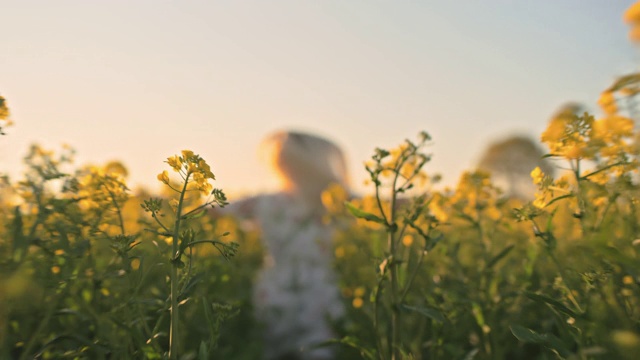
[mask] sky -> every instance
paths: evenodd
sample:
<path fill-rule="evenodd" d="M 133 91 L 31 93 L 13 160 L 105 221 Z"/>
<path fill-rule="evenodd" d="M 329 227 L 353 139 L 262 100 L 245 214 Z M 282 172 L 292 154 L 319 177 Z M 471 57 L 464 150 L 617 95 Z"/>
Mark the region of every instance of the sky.
<path fill-rule="evenodd" d="M 392 147 L 424 130 L 431 134 L 433 160 L 425 170 L 443 175 L 445 184 L 455 184 L 461 172 L 472 167 L 488 144 L 511 134 L 528 134 L 537 139 L 553 112 L 566 102 L 577 101 L 594 110 L 599 93 L 618 76 L 637 70 L 638 51 L 628 40 L 622 14 L 634 0 L 458 0 L 288 0 L 184 1 L 142 0 L 44 1 L 25 0 L 2 3 L 0 27 L 0 94 L 6 98 L 15 124 L 0 140 L 0 171 L 18 179 L 23 167 L 20 163 L 32 142 L 57 151 L 65 143 L 76 149 L 78 165 L 120 160 L 128 167 L 130 187 L 160 188 L 155 176 L 168 167 L 162 161 L 184 149 L 191 149 L 208 161 L 218 180 L 215 185 L 233 194 L 253 194 L 274 189 L 276 182 L 257 152 L 259 142 L 270 133 L 284 129 L 307 131 L 332 139 L 345 151 L 355 191 L 365 192 L 363 162 L 371 156 L 375 147 Z"/>

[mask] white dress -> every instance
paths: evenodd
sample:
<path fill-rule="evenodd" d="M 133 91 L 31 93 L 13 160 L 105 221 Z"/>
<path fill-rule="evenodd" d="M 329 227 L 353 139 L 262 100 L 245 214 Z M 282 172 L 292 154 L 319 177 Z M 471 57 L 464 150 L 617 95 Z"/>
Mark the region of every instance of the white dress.
<path fill-rule="evenodd" d="M 254 286 L 253 299 L 257 318 L 265 325 L 265 359 L 274 359 L 292 352 L 302 359 L 332 359 L 332 351 L 329 347 L 309 350 L 309 346 L 334 338 L 328 320 L 340 318 L 345 312 L 340 298 L 335 275 L 332 270 L 332 228 L 323 223 L 320 214 L 299 198 L 291 194 L 278 193 L 255 198 L 253 215 L 260 228 L 266 252 L 265 262 Z"/>

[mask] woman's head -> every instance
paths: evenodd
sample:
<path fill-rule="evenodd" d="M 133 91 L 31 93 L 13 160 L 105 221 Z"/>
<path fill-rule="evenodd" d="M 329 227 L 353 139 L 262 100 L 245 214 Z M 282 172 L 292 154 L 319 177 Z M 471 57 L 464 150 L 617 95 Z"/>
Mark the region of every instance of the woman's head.
<path fill-rule="evenodd" d="M 272 167 L 281 179 L 286 190 L 298 191 L 315 197 L 331 183 L 338 183 L 345 187 L 349 184 L 345 160 L 341 150 L 332 142 L 318 136 L 306 133 L 293 131 L 281 131 L 267 137 L 261 146 L 261 150 L 268 157 Z"/>

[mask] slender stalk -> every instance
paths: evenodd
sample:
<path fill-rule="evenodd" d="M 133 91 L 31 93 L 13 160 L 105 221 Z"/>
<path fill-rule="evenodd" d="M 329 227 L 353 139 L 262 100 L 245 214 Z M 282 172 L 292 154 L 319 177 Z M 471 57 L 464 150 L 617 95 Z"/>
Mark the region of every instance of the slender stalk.
<path fill-rule="evenodd" d="M 378 282 L 374 301 L 373 306 L 374 317 L 373 322 L 374 331 L 378 353 L 380 360 L 384 360 L 383 349 L 382 343 L 380 338 L 378 328 L 379 330 L 379 314 L 378 307 L 380 300 L 380 293 L 382 284 L 385 278 L 381 276 Z"/>
<path fill-rule="evenodd" d="M 183 189 L 180 193 L 179 201 L 177 206 L 175 222 L 173 232 L 172 250 L 171 259 L 171 270 L 170 275 L 171 287 L 170 302 L 171 300 L 170 321 L 169 357 L 172 360 L 178 359 L 178 348 L 177 339 L 179 319 L 178 296 L 178 284 L 179 238 L 179 234 L 181 222 L 181 212 L 190 174 L 189 172 L 184 181 Z"/>
<path fill-rule="evenodd" d="M 417 262 L 414 267 L 412 272 L 400 297 L 400 303 L 404 302 L 404 300 L 406 297 L 419 271 L 424 259 L 424 257 L 426 254 L 426 250 L 421 251 L 421 252 Z"/>
<path fill-rule="evenodd" d="M 389 222 L 387 227 L 388 231 L 388 248 L 391 260 L 389 266 L 389 274 L 391 282 L 391 349 L 391 360 L 400 359 L 399 330 L 400 318 L 399 305 L 399 295 L 397 266 L 396 251 L 396 241 L 395 236 L 397 228 L 395 221 L 396 214 L 395 211 L 397 196 L 396 187 L 399 173 L 402 165 L 402 161 L 400 161 L 396 169 L 394 179 L 391 188 L 391 200 L 389 216 Z"/>
<path fill-rule="evenodd" d="M 573 288 L 569 286 L 565 270 L 561 265 L 554 253 L 548 251 L 549 254 L 556 267 L 557 267 L 560 274 L 560 277 L 562 281 L 567 288 L 567 296 L 571 302 L 580 313 L 584 312 L 580 306 L 577 300 L 573 294 Z"/>
<path fill-rule="evenodd" d="M 582 181 L 585 181 L 580 175 L 580 159 L 577 158 L 575 168 L 572 162 L 572 167 L 574 170 L 574 174 L 577 184 L 577 198 L 579 210 L 580 211 L 579 218 L 580 223 L 583 237 L 587 235 L 586 214 L 586 209 L 584 196 L 584 192 L 582 188 Z"/>
<path fill-rule="evenodd" d="M 117 201 L 114 193 L 109 189 L 105 186 L 103 185 L 109 194 L 113 205 L 115 207 L 118 218 L 119 226 L 121 231 L 121 235 L 125 235 L 125 231 L 124 222 L 122 214 L 121 208 Z"/>

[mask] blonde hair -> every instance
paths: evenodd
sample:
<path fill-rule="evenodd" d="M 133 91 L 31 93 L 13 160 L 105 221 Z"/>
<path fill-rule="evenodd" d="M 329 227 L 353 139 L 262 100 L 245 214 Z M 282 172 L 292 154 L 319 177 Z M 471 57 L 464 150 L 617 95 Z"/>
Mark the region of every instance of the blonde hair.
<path fill-rule="evenodd" d="M 337 183 L 346 188 L 348 187 L 348 179 L 346 161 L 340 148 L 332 142 L 322 137 L 306 133 L 294 131 L 279 131 L 267 137 L 263 142 L 260 148 L 262 155 L 268 158 L 274 171 L 278 174 L 283 183 L 286 190 L 299 192 L 301 195 L 313 198 L 317 198 L 324 189 L 332 183 Z"/>

